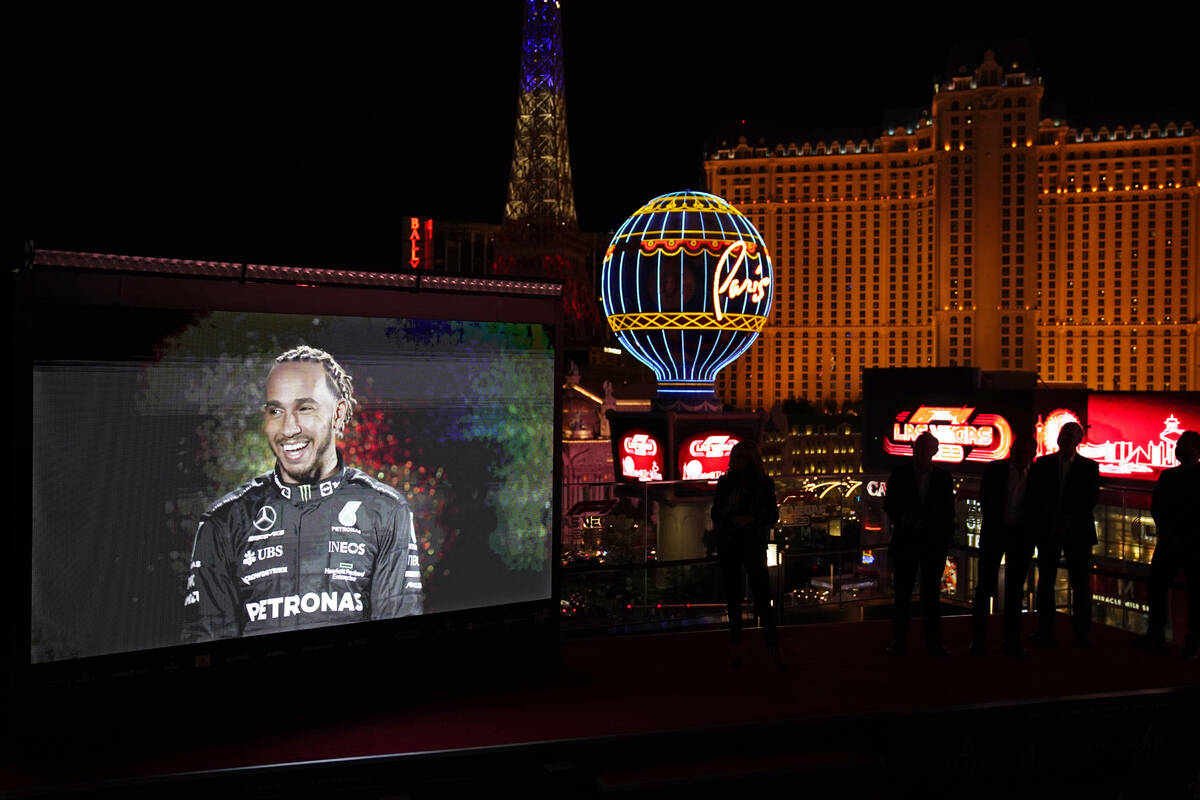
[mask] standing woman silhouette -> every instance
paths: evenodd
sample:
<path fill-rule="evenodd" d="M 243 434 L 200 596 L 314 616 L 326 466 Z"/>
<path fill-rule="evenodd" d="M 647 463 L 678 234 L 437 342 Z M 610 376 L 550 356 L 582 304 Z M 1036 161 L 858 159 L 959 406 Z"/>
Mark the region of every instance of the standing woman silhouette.
<path fill-rule="evenodd" d="M 744 440 L 733 447 L 727 472 L 718 481 L 711 514 L 716 527 L 718 557 L 726 596 L 732 648 L 731 663 L 739 667 L 742 660 L 742 625 L 743 569 L 748 580 L 757 615 L 764 630 L 764 638 L 772 658 L 779 666 L 783 665 L 776 614 L 771 602 L 766 560 L 767 539 L 779 516 L 774 483 L 766 474 L 756 443 Z"/>

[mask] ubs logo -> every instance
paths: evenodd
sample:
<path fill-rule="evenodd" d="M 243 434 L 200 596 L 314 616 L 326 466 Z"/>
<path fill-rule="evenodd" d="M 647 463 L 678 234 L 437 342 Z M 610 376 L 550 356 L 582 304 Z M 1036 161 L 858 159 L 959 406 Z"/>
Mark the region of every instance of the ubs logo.
<path fill-rule="evenodd" d="M 283 545 L 275 545 L 262 548 L 257 550 L 257 556 L 259 560 L 281 557 L 283 554 Z"/>
<path fill-rule="evenodd" d="M 264 532 L 270 530 L 275 524 L 277 520 L 277 513 L 273 507 L 269 506 L 263 506 L 258 511 L 255 518 L 254 523 L 255 528 Z"/>
<path fill-rule="evenodd" d="M 246 551 L 243 558 L 243 564 L 250 566 L 260 560 L 282 557 L 283 553 L 283 545 L 275 545 L 262 548 L 256 550 L 252 549 Z"/>

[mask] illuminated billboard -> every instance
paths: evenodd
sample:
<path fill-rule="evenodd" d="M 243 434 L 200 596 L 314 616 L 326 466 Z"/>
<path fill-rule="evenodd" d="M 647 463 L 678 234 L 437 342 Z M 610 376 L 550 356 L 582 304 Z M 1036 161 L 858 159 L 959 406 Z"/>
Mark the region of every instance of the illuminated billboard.
<path fill-rule="evenodd" d="M 1179 465 L 1175 455 L 1175 444 L 1184 430 L 1200 430 L 1200 392 L 1115 392 L 1091 394 L 1088 399 L 1087 435 L 1078 452 L 1099 462 L 1102 476 L 1154 482 L 1161 470 Z"/>
<path fill-rule="evenodd" d="M 933 460 L 960 474 L 980 474 L 989 462 L 1008 458 L 1015 438 L 1033 432 L 1034 393 L 1031 389 L 985 388 L 981 371 L 971 368 L 922 368 L 900 369 L 864 369 L 864 418 L 863 463 L 866 471 L 886 472 L 912 458 L 914 441 L 924 432 L 932 433 L 940 444 Z"/>
<path fill-rule="evenodd" d="M 934 456 L 934 461 L 957 464 L 964 461 L 985 462 L 1007 458 L 1013 441 L 1012 426 L 1002 415 L 981 412 L 970 406 L 951 407 L 922 405 L 914 411 L 902 411 L 897 414 L 890 438 L 884 439 L 884 450 L 890 455 L 913 456 L 912 443 L 923 433 L 927 431 L 933 434 L 939 442 L 939 450 Z"/>
<path fill-rule="evenodd" d="M 617 479 L 625 483 L 656 484 L 660 482 L 675 486 L 671 491 L 695 495 L 711 493 L 713 482 L 728 469 L 730 452 L 738 442 L 757 441 L 761 438 L 762 416 L 755 414 L 735 413 L 609 412 L 613 459 Z"/>
<path fill-rule="evenodd" d="M 620 437 L 619 452 L 620 473 L 623 478 L 632 478 L 642 482 L 659 481 L 663 480 L 663 449 L 655 435 L 642 430 L 628 432 Z"/>
<path fill-rule="evenodd" d="M 679 478 L 685 480 L 715 480 L 727 471 L 731 451 L 740 439 L 725 432 L 714 432 L 689 438 L 682 442 L 679 452 L 678 461 L 680 473 Z"/>
<path fill-rule="evenodd" d="M 748 218 L 721 197 L 701 192 L 682 192 L 658 196 L 633 213 L 617 231 L 607 249 L 603 263 L 601 286 L 603 309 L 611 329 L 626 349 L 655 373 L 660 395 L 683 397 L 690 395 L 711 397 L 717 373 L 749 348 L 765 325 L 771 307 L 775 286 L 771 260 L 762 236 Z"/>

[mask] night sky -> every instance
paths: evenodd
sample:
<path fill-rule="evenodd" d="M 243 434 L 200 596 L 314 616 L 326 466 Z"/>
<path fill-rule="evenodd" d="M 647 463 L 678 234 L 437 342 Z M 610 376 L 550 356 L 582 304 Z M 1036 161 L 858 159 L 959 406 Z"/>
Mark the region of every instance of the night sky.
<path fill-rule="evenodd" d="M 522 16 L 519 0 L 480 3 L 160 3 L 154 6 L 36 3 L 7 7 L 9 39 L 16 42 L 7 128 L 15 133 L 14 153 L 16 220 L 5 253 L 20 253 L 20 242 L 31 238 L 41 247 L 272 263 L 388 268 L 401 259 L 400 219 L 408 215 L 495 223 L 503 213 L 516 111 Z M 1080 20 L 1068 15 L 1100 8 L 1074 3 L 1055 13 L 1020 5 L 982 10 L 942 3 L 899 17 L 908 4 L 737 2 L 717 14 L 691 2 L 565 0 L 563 9 L 568 117 L 577 206 L 584 230 L 610 231 L 641 203 L 662 192 L 701 187 L 702 155 L 744 134 L 752 143 L 876 138 L 885 125 L 915 120 L 930 103 L 933 84 L 964 65 L 973 70 L 988 47 L 1045 77 L 1044 112 L 1076 125 L 1200 121 L 1193 29 L 1181 3 L 1172 11 Z"/>

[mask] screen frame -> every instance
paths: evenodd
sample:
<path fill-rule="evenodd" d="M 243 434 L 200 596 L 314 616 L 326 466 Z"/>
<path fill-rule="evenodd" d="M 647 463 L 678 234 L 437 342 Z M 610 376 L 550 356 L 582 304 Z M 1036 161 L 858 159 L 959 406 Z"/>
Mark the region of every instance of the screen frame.
<path fill-rule="evenodd" d="M 279 267 L 260 267 L 59 253 L 48 259 L 35 250 L 22 269 L 10 275 L 13 345 L 10 349 L 14 420 L 32 416 L 33 377 L 32 362 L 34 317 L 47 304 L 124 309 L 238 312 L 493 322 L 545 325 L 553 341 L 555 388 L 564 382 L 562 281 L 536 278 L 467 278 L 439 273 L 389 274 Z M 8 616 L 6 662 L 18 685 L 53 685 L 113 677 L 133 677 L 201 670 L 210 673 L 232 672 L 270 658 L 273 665 L 301 668 L 326 661 L 328 653 L 357 654 L 367 661 L 410 649 L 417 641 L 446 643 L 457 651 L 472 637 L 483 640 L 496 630 L 519 631 L 541 641 L 557 639 L 559 621 L 562 465 L 560 436 L 552 435 L 552 508 L 549 598 L 392 619 L 368 621 L 248 637 L 36 663 L 31 662 L 33 502 L 22 509 L 28 535 L 17 537 L 18 563 L 23 564 L 17 610 Z M 557 395 L 548 399 L 553 409 L 552 432 L 560 431 L 562 410 Z M 31 457 L 34 449 L 32 426 L 26 425 L 22 444 Z"/>

